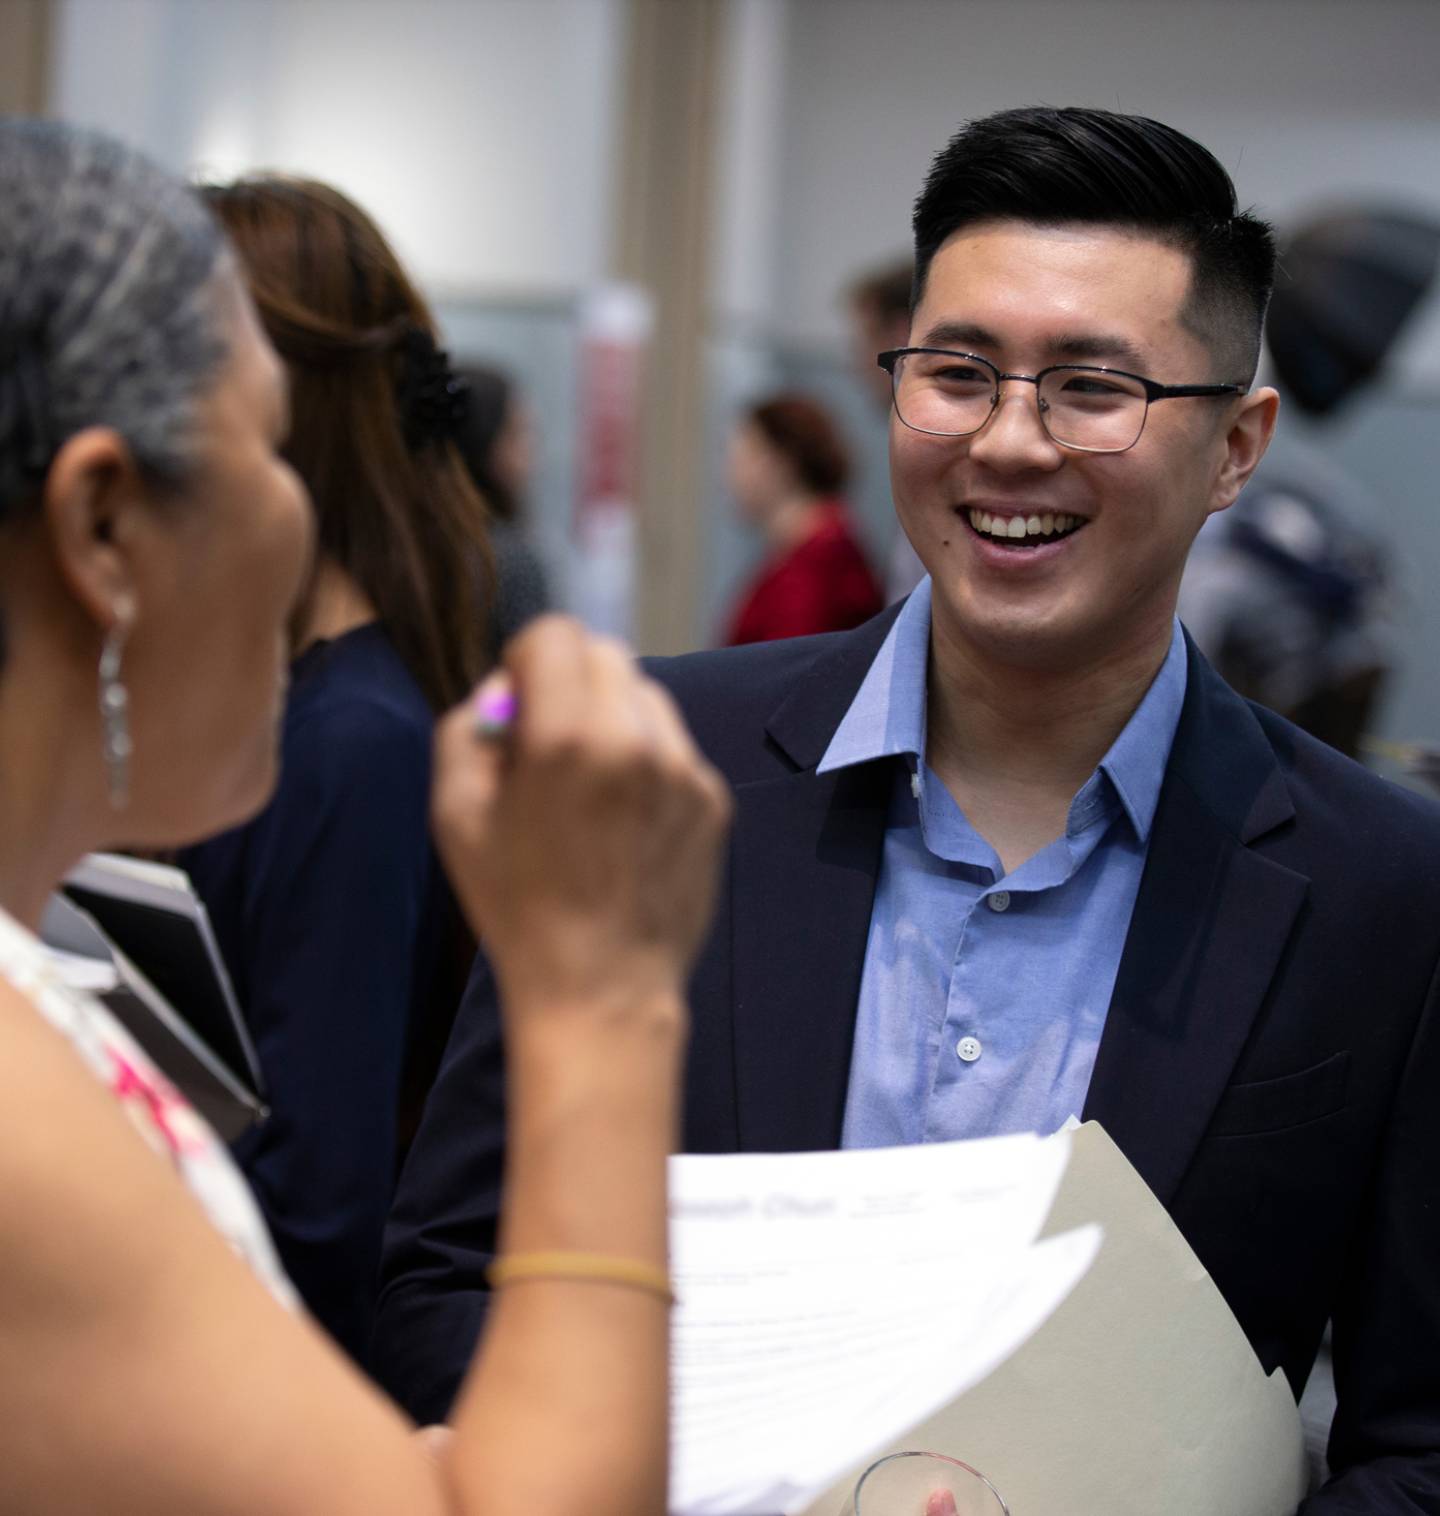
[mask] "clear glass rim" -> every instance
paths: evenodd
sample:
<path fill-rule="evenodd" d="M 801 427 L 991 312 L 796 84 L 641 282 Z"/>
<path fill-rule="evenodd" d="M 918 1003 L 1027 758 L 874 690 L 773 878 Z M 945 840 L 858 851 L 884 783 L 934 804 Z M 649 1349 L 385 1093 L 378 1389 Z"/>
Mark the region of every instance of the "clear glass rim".
<path fill-rule="evenodd" d="M 906 1459 L 929 1459 L 962 1469 L 980 1481 L 995 1499 L 1005 1516 L 1011 1516 L 1008 1505 L 995 1487 L 982 1472 L 960 1459 L 950 1455 L 928 1450 L 915 1449 L 898 1451 L 887 1455 L 870 1464 L 856 1483 L 853 1500 L 855 1516 L 865 1516 L 861 1501 L 864 1485 L 871 1476 L 887 1465 Z"/>

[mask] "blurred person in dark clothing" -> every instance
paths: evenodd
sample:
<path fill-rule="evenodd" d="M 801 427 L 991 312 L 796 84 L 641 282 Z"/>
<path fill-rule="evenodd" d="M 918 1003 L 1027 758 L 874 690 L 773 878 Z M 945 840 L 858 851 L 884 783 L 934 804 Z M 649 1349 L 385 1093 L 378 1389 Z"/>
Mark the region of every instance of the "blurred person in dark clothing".
<path fill-rule="evenodd" d="M 492 657 L 525 624 L 551 607 L 552 600 L 545 564 L 527 532 L 526 509 L 533 470 L 533 428 L 527 408 L 509 376 L 490 366 L 468 365 L 458 372 L 467 390 L 467 405 L 454 439 L 465 463 L 490 512 L 489 544 L 493 559 L 495 590 L 490 635 Z"/>
<path fill-rule="evenodd" d="M 318 552 L 291 627 L 292 650 L 280 784 L 269 806 L 247 825 L 183 850 L 178 857 L 207 905 L 267 1080 L 271 1116 L 234 1148 L 289 1274 L 316 1318 L 359 1364 L 366 1363 L 381 1233 L 402 1149 L 439 1060 L 472 945 L 432 847 L 428 818 L 434 716 L 462 697 L 483 670 L 485 512 L 453 445 L 461 391 L 436 343 L 432 316 L 373 221 L 338 191 L 311 181 L 266 175 L 203 191 L 208 205 L 232 241 L 262 323 L 288 371 L 293 421 L 283 453 L 309 489 L 317 516 Z"/>
<path fill-rule="evenodd" d="M 1285 251 L 1265 331 L 1270 361 L 1289 416 L 1264 460 L 1231 510 L 1212 518 L 1198 537 L 1182 582 L 1178 613 L 1196 642 L 1230 684 L 1353 758 L 1358 755 L 1392 667 L 1393 651 L 1385 626 L 1391 579 L 1384 502 L 1319 447 L 1326 423 L 1367 389 L 1434 279 L 1440 228 L 1402 212 L 1358 210 L 1332 213 L 1302 226 Z"/>
<path fill-rule="evenodd" d="M 849 478 L 849 459 L 833 422 L 821 406 L 801 394 L 781 394 L 751 406 L 743 415 L 730 441 L 729 483 L 745 520 L 762 534 L 770 550 L 756 575 L 744 590 L 724 633 L 727 646 L 854 628 L 877 613 L 884 605 L 880 588 L 851 525 L 842 495 Z"/>

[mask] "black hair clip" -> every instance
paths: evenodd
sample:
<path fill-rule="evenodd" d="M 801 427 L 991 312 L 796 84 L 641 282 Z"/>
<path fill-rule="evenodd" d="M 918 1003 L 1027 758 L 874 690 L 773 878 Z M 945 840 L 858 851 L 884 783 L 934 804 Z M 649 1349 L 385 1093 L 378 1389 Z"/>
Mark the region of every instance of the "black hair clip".
<path fill-rule="evenodd" d="M 432 335 L 418 324 L 409 324 L 400 338 L 401 370 L 398 381 L 397 395 L 406 441 L 412 451 L 454 437 L 468 412 L 468 386 L 452 369 L 446 352 L 438 347 Z"/>

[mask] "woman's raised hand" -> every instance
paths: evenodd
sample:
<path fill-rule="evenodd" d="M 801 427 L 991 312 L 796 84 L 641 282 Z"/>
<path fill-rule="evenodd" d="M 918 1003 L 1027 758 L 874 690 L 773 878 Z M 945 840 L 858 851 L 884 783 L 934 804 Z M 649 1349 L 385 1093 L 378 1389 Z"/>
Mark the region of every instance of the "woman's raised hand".
<path fill-rule="evenodd" d="M 508 1014 L 598 1005 L 623 1013 L 626 1006 L 677 997 L 710 917 L 721 847 L 731 810 L 725 783 L 699 753 L 667 693 L 642 674 L 621 644 L 593 636 L 568 618 L 546 617 L 528 627 L 507 647 L 495 679 L 507 679 L 517 707 L 507 735 L 496 740 L 477 736 L 472 703 L 453 710 L 438 726 L 433 811 L 437 841 L 458 897 L 494 966 Z"/>

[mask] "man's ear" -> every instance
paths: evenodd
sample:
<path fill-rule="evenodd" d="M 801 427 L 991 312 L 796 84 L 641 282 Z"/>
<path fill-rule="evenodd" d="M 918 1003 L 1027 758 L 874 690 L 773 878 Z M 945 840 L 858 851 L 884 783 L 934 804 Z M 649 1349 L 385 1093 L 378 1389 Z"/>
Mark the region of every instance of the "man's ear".
<path fill-rule="evenodd" d="M 1243 398 L 1231 416 L 1224 437 L 1225 451 L 1212 493 L 1211 513 L 1228 508 L 1234 502 L 1260 462 L 1272 438 L 1279 407 L 1279 395 L 1274 388 L 1263 387 Z"/>
<path fill-rule="evenodd" d="M 85 614 L 103 629 L 108 629 L 122 613 L 121 606 L 135 604 L 136 590 L 131 553 L 134 525 L 147 493 L 130 449 L 118 432 L 106 427 L 92 427 L 73 435 L 61 446 L 48 471 L 42 497 L 42 513 L 57 572 Z"/>

